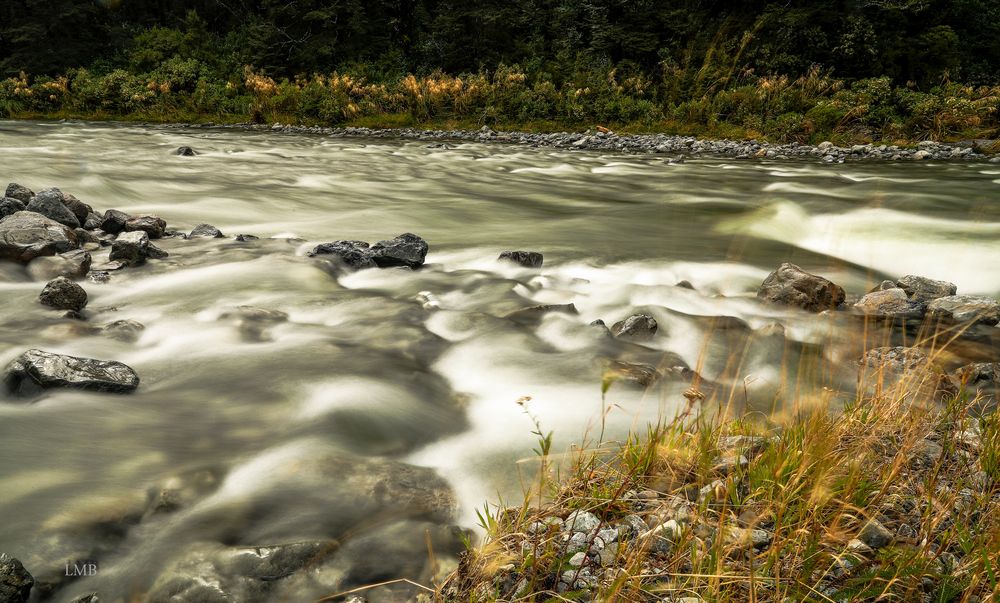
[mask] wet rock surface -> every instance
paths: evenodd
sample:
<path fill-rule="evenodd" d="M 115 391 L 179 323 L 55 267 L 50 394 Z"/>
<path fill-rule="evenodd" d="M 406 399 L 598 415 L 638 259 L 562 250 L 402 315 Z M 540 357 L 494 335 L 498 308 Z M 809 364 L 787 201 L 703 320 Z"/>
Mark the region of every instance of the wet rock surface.
<path fill-rule="evenodd" d="M 529 268 L 540 268 L 543 263 L 543 254 L 531 251 L 502 251 L 497 260 L 512 263 Z"/>
<path fill-rule="evenodd" d="M 990 326 L 1000 324 L 1000 304 L 994 299 L 981 296 L 959 295 L 951 295 L 935 299 L 928 304 L 927 309 L 928 317 L 958 323 L 982 323 Z"/>
<path fill-rule="evenodd" d="M 29 397 L 37 395 L 48 389 L 57 388 L 67 388 L 114 393 L 127 393 L 135 390 L 139 384 L 139 377 L 133 369 L 119 362 L 77 357 L 36 350 L 28 350 L 12 362 L 5 370 L 4 381 L 7 390 L 14 395 Z"/>
<path fill-rule="evenodd" d="M 36 194 L 26 206 L 26 210 L 41 214 L 72 229 L 82 226 L 79 220 L 76 216 L 66 205 L 63 200 L 63 193 L 57 189 L 47 189 Z"/>
<path fill-rule="evenodd" d="M 46 284 L 39 296 L 39 300 L 42 304 L 56 309 L 69 310 L 79 312 L 87 305 L 88 299 L 86 291 L 78 284 L 64 277 L 60 276 Z"/>
<path fill-rule="evenodd" d="M 0 220 L 0 259 L 8 259 L 20 262 L 27 262 L 37 257 L 58 254 L 76 249 L 79 245 L 76 236 L 70 228 L 35 212 L 24 211 L 9 215 Z"/>
<path fill-rule="evenodd" d="M 846 295 L 843 288 L 822 277 L 808 273 L 792 263 L 783 263 L 780 267 L 769 275 L 762 284 L 757 293 L 759 299 L 776 304 L 798 307 L 808 311 L 815 312 L 837 308 L 845 299 Z"/>

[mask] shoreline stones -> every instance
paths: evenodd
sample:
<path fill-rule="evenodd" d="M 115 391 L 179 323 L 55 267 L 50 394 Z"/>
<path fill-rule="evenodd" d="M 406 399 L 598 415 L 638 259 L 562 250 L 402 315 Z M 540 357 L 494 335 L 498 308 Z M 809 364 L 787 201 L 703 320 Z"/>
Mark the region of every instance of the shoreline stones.
<path fill-rule="evenodd" d="M 952 283 L 944 281 L 940 281 L 913 275 L 907 275 L 896 281 L 895 285 L 903 290 L 911 300 L 923 303 L 928 303 L 936 299 L 943 297 L 952 296 L 957 293 L 957 287 Z"/>
<path fill-rule="evenodd" d="M 71 229 L 60 223 L 35 212 L 23 211 L 9 215 L 0 220 L 0 259 L 8 259 L 25 263 L 37 257 L 53 255 L 70 251 L 79 247 L 77 237 Z"/>
<path fill-rule="evenodd" d="M 80 227 L 81 223 L 77 217 L 63 201 L 63 193 L 57 189 L 47 189 L 36 194 L 26 206 L 26 210 L 41 214 L 72 229 Z"/>
<path fill-rule="evenodd" d="M 498 261 L 510 262 L 528 268 L 540 268 L 543 263 L 543 254 L 531 251 L 519 251 L 504 251 L 499 254 Z"/>
<path fill-rule="evenodd" d="M 818 312 L 835 308 L 845 301 L 846 295 L 843 288 L 822 277 L 805 272 L 796 265 L 785 262 L 765 279 L 757 293 L 758 299 L 775 304 L 799 307 L 807 311 Z"/>
<path fill-rule="evenodd" d="M 28 204 L 35 193 L 26 187 L 13 182 L 8 184 L 4 196 L 10 198 L 17 200 L 24 204 Z"/>
<path fill-rule="evenodd" d="M 138 230 L 121 233 L 112 243 L 109 258 L 111 262 L 117 261 L 131 266 L 140 265 L 148 259 L 162 259 L 169 256 L 169 254 L 151 243 L 146 232 Z"/>
<path fill-rule="evenodd" d="M 935 299 L 928 304 L 927 313 L 929 317 L 949 321 L 961 323 L 980 323 L 993 326 L 1000 323 L 1000 303 L 991 298 L 981 296 L 961 295 L 951 295 Z"/>
<path fill-rule="evenodd" d="M 157 216 L 151 215 L 143 215 L 139 216 L 132 216 L 125 220 L 124 229 L 127 232 L 141 231 L 146 233 L 150 239 L 155 239 L 162 238 L 165 232 L 167 226 L 165 221 Z"/>
<path fill-rule="evenodd" d="M 63 276 L 60 276 L 47 283 L 39 296 L 39 303 L 56 309 L 77 312 L 81 311 L 88 303 L 88 296 L 83 287 Z"/>
<path fill-rule="evenodd" d="M 419 269 L 424 263 L 429 246 L 423 238 L 411 233 L 404 233 L 392 239 L 380 241 L 373 245 L 357 240 L 339 240 L 318 245 L 305 255 L 309 257 L 326 256 L 332 259 L 341 267 L 354 271 L 369 268 L 408 267 L 412 269 Z"/>
<path fill-rule="evenodd" d="M 200 224 L 193 229 L 188 235 L 188 238 L 223 238 L 224 236 L 221 230 L 209 224 Z"/>
<path fill-rule="evenodd" d="M 32 576 L 23 566 L 19 560 L 5 553 L 0 553 L 0 602 L 7 603 L 23 603 L 27 602 L 35 582 Z"/>
<path fill-rule="evenodd" d="M 139 377 L 131 367 L 116 361 L 107 361 L 59 354 L 33 349 L 25 352 L 11 363 L 7 368 L 4 377 L 4 384 L 10 393 L 20 396 L 33 396 L 52 388 L 66 388 L 113 393 L 126 393 L 134 391 L 140 383 Z"/>

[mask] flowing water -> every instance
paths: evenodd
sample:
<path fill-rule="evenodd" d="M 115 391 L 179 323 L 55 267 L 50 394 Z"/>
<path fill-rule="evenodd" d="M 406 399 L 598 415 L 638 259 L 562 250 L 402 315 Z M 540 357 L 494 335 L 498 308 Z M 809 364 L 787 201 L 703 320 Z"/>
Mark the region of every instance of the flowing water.
<path fill-rule="evenodd" d="M 668 378 L 646 391 L 615 383 L 601 402 L 602 373 L 607 357 L 670 367 L 679 359 L 719 386 L 723 398 L 777 412 L 789 401 L 788 368 L 816 348 L 832 367 L 816 384 L 848 387 L 858 350 L 850 338 L 831 348 L 830 322 L 757 303 L 755 288 L 781 261 L 791 261 L 861 294 L 883 278 L 914 274 L 955 282 L 960 293 L 1000 295 L 1000 166 L 981 164 L 773 162 L 699 158 L 676 164 L 661 156 L 632 156 L 467 143 L 434 148 L 426 142 L 352 139 L 256 132 L 0 122 L 0 178 L 33 188 L 59 187 L 97 208 L 157 214 L 182 232 L 207 221 L 231 237 L 217 240 L 162 239 L 170 258 L 113 274 L 107 284 L 84 283 L 90 295 L 87 323 L 66 319 L 36 303 L 40 284 L 14 263 L 0 265 L 0 364 L 30 348 L 123 361 L 142 375 L 139 391 L 122 397 L 60 390 L 35 403 L 0 402 L 0 551 L 44 564 L 48 535 L 122 512 L 162 479 L 198 467 L 220 468 L 222 487 L 184 512 L 124 540 L 101 558 L 101 574 L 75 582 L 59 596 L 99 589 L 111 599 L 146 589 L 163 563 L 200 541 L 255 545 L 305 537 L 316 516 L 339 511 L 302 492 L 335 487 L 295 468 L 320 453 L 391 458 L 437 470 L 459 494 L 459 524 L 474 525 L 474 510 L 488 500 L 520 497 L 520 479 L 532 474 L 533 418 L 555 433 L 558 452 L 599 432 L 603 405 L 609 406 L 605 438 L 614 438 L 682 406 L 687 380 Z M 316 243 L 339 239 L 379 240 L 416 232 L 431 244 L 425 268 L 368 270 L 336 278 L 304 254 Z M 654 315 L 661 330 L 648 344 L 609 344 L 587 323 L 600 318 L 610 324 L 638 311 Z M 248 499 L 266 500 L 273 518 L 241 531 L 198 510 Z M 502 317 L 519 307 L 573 302 L 579 314 L 549 313 L 537 324 L 521 324 Z M 121 319 L 135 319 L 146 326 L 137 342 L 116 341 L 86 328 Z M 538 270 L 496 263 L 504 249 L 536 249 L 546 257 Z M 284 312 L 288 319 L 255 320 L 236 309 L 245 306 Z M 182 144 L 197 149 L 197 158 L 171 155 Z M 785 327 L 785 338 L 763 330 L 777 321 Z M 713 317 L 742 319 L 724 330 Z M 236 242 L 238 233 L 258 235 L 258 241 Z"/>

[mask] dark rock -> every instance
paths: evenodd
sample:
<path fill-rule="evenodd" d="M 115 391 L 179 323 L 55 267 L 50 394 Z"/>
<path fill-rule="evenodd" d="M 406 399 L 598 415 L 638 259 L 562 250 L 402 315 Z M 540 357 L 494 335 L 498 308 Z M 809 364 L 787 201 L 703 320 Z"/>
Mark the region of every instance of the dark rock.
<path fill-rule="evenodd" d="M 514 263 L 526 268 L 540 268 L 543 263 L 543 256 L 541 253 L 529 251 L 504 251 L 500 253 L 498 260 Z"/>
<path fill-rule="evenodd" d="M 675 284 L 676 287 L 685 288 L 691 290 L 695 290 L 695 287 L 687 280 L 682 280 Z"/>
<path fill-rule="evenodd" d="M 81 245 L 88 244 L 96 245 L 98 248 L 101 244 L 101 239 L 94 233 L 84 228 L 78 228 L 73 231 L 76 236 L 78 241 Z"/>
<path fill-rule="evenodd" d="M 62 224 L 35 212 L 23 211 L 8 216 L 0 220 L 0 258 L 9 259 L 21 262 L 27 262 L 35 258 L 69 251 L 78 247 L 78 242 L 73 231 Z"/>
<path fill-rule="evenodd" d="M 1000 400 L 1000 362 L 983 362 L 969 364 L 956 369 L 951 375 L 953 381 L 958 388 L 964 386 L 972 396 L 980 395 L 995 402 Z"/>
<path fill-rule="evenodd" d="M 98 273 L 102 273 L 107 274 L 108 272 L 120 270 L 129 266 L 127 262 L 119 260 L 112 260 L 102 264 L 92 266 L 91 275 Z"/>
<path fill-rule="evenodd" d="M 429 247 L 426 241 L 417 235 L 410 233 L 405 233 L 392 239 L 378 242 L 370 248 L 374 262 L 380 267 L 406 266 L 415 269 L 423 265 Z"/>
<path fill-rule="evenodd" d="M 816 312 L 835 308 L 843 302 L 846 296 L 843 288 L 824 278 L 806 272 L 797 266 L 786 262 L 765 279 L 757 293 L 758 298 L 771 303 L 798 307 L 808 311 Z"/>
<path fill-rule="evenodd" d="M 100 227 L 105 233 L 115 235 L 125 230 L 126 224 L 131 217 L 130 215 L 114 209 L 110 209 L 105 212 Z"/>
<path fill-rule="evenodd" d="M 599 319 L 589 322 L 589 326 L 595 327 L 603 336 L 608 337 L 612 337 L 612 333 L 603 320 Z"/>
<path fill-rule="evenodd" d="M 371 250 L 367 242 L 359 241 L 340 240 L 318 245 L 306 255 L 311 257 L 324 256 L 335 261 L 338 265 L 351 270 L 358 270 L 377 267 Z"/>
<path fill-rule="evenodd" d="M 200 224 L 193 229 L 188 236 L 190 238 L 200 237 L 209 238 L 223 238 L 224 236 L 222 232 L 217 228 L 209 224 Z"/>
<path fill-rule="evenodd" d="M 509 313 L 503 317 L 518 322 L 527 324 L 539 322 L 546 314 L 552 312 L 557 312 L 569 314 L 578 314 L 578 311 L 574 304 L 544 304 L 521 309 Z"/>
<path fill-rule="evenodd" d="M 611 331 L 614 336 L 618 338 L 636 341 L 647 341 L 651 340 L 657 331 L 658 325 L 655 319 L 649 315 L 641 314 L 636 314 L 616 323 L 611 327 Z"/>
<path fill-rule="evenodd" d="M 93 230 L 100 229 L 104 221 L 103 217 L 95 212 L 90 212 L 86 217 L 83 223 L 83 228 L 89 230 Z"/>
<path fill-rule="evenodd" d="M 128 265 L 138 265 L 144 262 L 149 256 L 149 252 L 150 244 L 148 235 L 142 231 L 134 231 L 120 233 L 112 245 L 109 259 L 113 261 L 116 260 L 126 263 Z M 103 266 L 95 268 L 104 270 L 109 269 Z"/>
<path fill-rule="evenodd" d="M 164 259 L 169 257 L 169 253 L 154 244 L 150 243 L 147 248 L 147 258 L 152 259 Z"/>
<path fill-rule="evenodd" d="M 1000 322 L 1000 303 L 991 298 L 979 296 L 959 295 L 953 295 L 935 299 L 928 304 L 927 311 L 928 317 L 951 322 L 962 323 L 981 323 L 989 325 L 995 325 Z"/>
<path fill-rule="evenodd" d="M 88 299 L 86 291 L 78 284 L 64 277 L 60 276 L 47 283 L 40 294 L 38 299 L 43 305 L 62 310 L 80 311 L 86 306 Z"/>
<path fill-rule="evenodd" d="M 142 215 L 138 216 L 133 216 L 126 220 L 124 230 L 128 232 L 141 231 L 146 233 L 150 239 L 157 239 L 162 237 L 166 228 L 166 222 L 157 216 L 151 215 Z"/>
<path fill-rule="evenodd" d="M 24 603 L 28 601 L 30 593 L 34 584 L 34 580 L 30 573 L 25 569 L 19 560 L 3 552 L 0 556 L 0 603 Z"/>
<path fill-rule="evenodd" d="M 869 293 L 873 293 L 875 292 L 898 288 L 898 285 L 894 281 L 888 280 L 883 280 L 880 284 L 870 290 Z"/>
<path fill-rule="evenodd" d="M 855 310 L 868 316 L 908 318 L 921 318 L 924 312 L 924 307 L 923 303 L 909 299 L 905 291 L 900 288 L 892 288 L 868 293 L 852 306 Z"/>
<path fill-rule="evenodd" d="M 128 319 L 124 319 L 111 322 L 103 327 L 101 332 L 110 337 L 124 342 L 133 343 L 138 340 L 146 326 L 136 321 Z"/>
<path fill-rule="evenodd" d="M 0 198 L 0 218 L 22 211 L 26 210 L 26 205 L 19 200 L 9 197 Z"/>
<path fill-rule="evenodd" d="M 90 215 L 95 215 L 91 206 L 81 201 L 71 194 L 61 193 L 63 204 L 74 214 L 81 226 L 85 225 Z"/>
<path fill-rule="evenodd" d="M 25 204 L 28 204 L 35 193 L 28 188 L 16 183 L 10 183 L 7 188 L 4 196 L 16 199 Z"/>
<path fill-rule="evenodd" d="M 258 236 L 247 234 L 238 234 L 235 238 L 236 241 L 241 242 L 246 242 L 259 240 Z"/>
<path fill-rule="evenodd" d="M 139 384 L 139 378 L 133 369 L 119 362 L 91 359 L 58 354 L 33 349 L 26 351 L 7 367 L 4 382 L 8 390 L 15 395 L 28 396 L 36 395 L 47 389 L 63 387 L 77 389 L 116 393 L 127 393 L 135 390 Z"/>
<path fill-rule="evenodd" d="M 619 381 L 630 383 L 643 387 L 648 387 L 663 377 L 663 375 L 656 368 L 651 365 L 640 363 L 634 363 L 619 361 L 610 361 L 604 373 L 603 380 Z"/>
<path fill-rule="evenodd" d="M 36 194 L 27 205 L 26 209 L 43 215 L 70 228 L 76 228 L 81 226 L 79 219 L 74 214 L 63 202 L 63 194 L 57 189 L 47 189 Z"/>
<path fill-rule="evenodd" d="M 49 280 L 58 277 L 64 277 L 72 279 L 84 278 L 90 269 L 92 261 L 91 254 L 82 249 L 78 249 L 56 255 L 36 258 L 28 264 L 27 269 L 32 278 L 39 280 Z"/>
<path fill-rule="evenodd" d="M 904 290 L 910 299 L 918 302 L 927 303 L 942 297 L 952 296 L 957 293 L 957 287 L 953 283 L 935 280 L 913 275 L 907 275 L 897 281 L 896 285 Z"/>
<path fill-rule="evenodd" d="M 194 149 L 188 146 L 181 146 L 174 151 L 174 155 L 187 157 L 196 156 L 198 153 Z"/>

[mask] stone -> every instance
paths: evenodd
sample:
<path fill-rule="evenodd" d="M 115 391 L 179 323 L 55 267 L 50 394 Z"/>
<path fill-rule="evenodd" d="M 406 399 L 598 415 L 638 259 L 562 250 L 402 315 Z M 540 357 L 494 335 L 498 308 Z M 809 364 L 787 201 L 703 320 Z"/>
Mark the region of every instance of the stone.
<path fill-rule="evenodd" d="M 148 235 L 143 231 L 122 232 L 115 240 L 112 245 L 109 260 L 116 260 L 124 262 L 129 265 L 137 265 L 143 263 L 149 256 L 149 252 L 150 244 Z"/>
<path fill-rule="evenodd" d="M 392 239 L 381 241 L 371 246 L 372 258 L 379 267 L 407 266 L 413 269 L 419 268 L 424 263 L 429 247 L 426 241 L 417 235 L 410 233 L 404 233 Z"/>
<path fill-rule="evenodd" d="M 93 230 L 100 229 L 102 225 L 103 221 L 103 216 L 94 212 L 88 214 L 83 222 L 83 228 L 89 230 Z"/>
<path fill-rule="evenodd" d="M 513 321 L 525 324 L 529 324 L 538 322 L 547 314 L 553 312 L 572 314 L 578 314 L 578 310 L 573 303 L 567 304 L 544 304 L 516 310 L 505 315 L 504 317 Z"/>
<path fill-rule="evenodd" d="M 235 238 L 236 241 L 241 242 L 247 242 L 259 240 L 259 237 L 249 234 L 238 234 Z"/>
<path fill-rule="evenodd" d="M 335 262 L 338 267 L 342 267 L 352 271 L 378 267 L 372 256 L 372 252 L 368 243 L 363 241 L 340 240 L 315 246 L 307 255 L 311 257 L 323 256 L 328 257 Z"/>
<path fill-rule="evenodd" d="M 867 316 L 894 318 L 921 318 L 925 308 L 921 302 L 910 300 L 903 288 L 891 288 L 868 293 L 852 306 L 855 310 Z"/>
<path fill-rule="evenodd" d="M 143 324 L 131 319 L 115 320 L 101 328 L 101 332 L 107 336 L 124 342 L 133 343 L 138 340 L 145 328 Z"/>
<path fill-rule="evenodd" d="M 928 303 L 936 299 L 943 297 L 951 296 L 957 294 L 957 288 L 955 284 L 948 282 L 935 280 L 919 276 L 911 275 L 907 275 L 897 280 L 895 284 L 905 292 L 910 299 L 917 302 Z"/>
<path fill-rule="evenodd" d="M 81 226 L 79 219 L 63 202 L 63 194 L 57 189 L 47 189 L 36 194 L 26 206 L 26 210 L 35 212 L 43 215 L 70 228 L 76 228 Z"/>
<path fill-rule="evenodd" d="M 36 258 L 27 265 L 28 273 L 36 280 L 50 280 L 59 277 L 65 277 L 71 279 L 76 279 L 85 277 L 89 271 L 92 263 L 92 259 L 90 253 L 82 249 L 77 249 L 60 254 Z"/>
<path fill-rule="evenodd" d="M 35 212 L 23 211 L 4 217 L 0 222 L 0 258 L 23 262 L 27 262 L 37 257 L 59 254 L 78 248 L 78 240 L 72 230 L 64 225 Z"/>
<path fill-rule="evenodd" d="M 614 324 L 611 328 L 611 332 L 615 337 L 635 341 L 650 341 L 656 333 L 658 328 L 657 321 L 651 316 L 643 314 L 636 314 Z"/>
<path fill-rule="evenodd" d="M 803 271 L 799 266 L 785 262 L 766 278 L 757 292 L 757 298 L 770 303 L 798 307 L 811 312 L 818 312 L 835 308 L 843 302 L 846 296 L 844 289 L 824 278 Z"/>
<path fill-rule="evenodd" d="M 932 158 L 933 154 L 929 151 L 925 150 L 918 150 L 911 156 L 915 160 L 924 160 Z"/>
<path fill-rule="evenodd" d="M 893 539 L 893 533 L 876 520 L 872 519 L 863 526 L 857 537 L 857 539 L 872 549 L 879 549 L 891 543 Z"/>
<path fill-rule="evenodd" d="M 16 199 L 8 197 L 0 198 L 0 218 L 2 218 L 20 211 L 25 211 L 26 205 L 22 202 Z"/>
<path fill-rule="evenodd" d="M 86 306 L 88 299 L 86 291 L 78 284 L 64 277 L 60 276 L 47 283 L 39 296 L 39 300 L 43 305 L 62 310 L 70 310 L 78 312 Z"/>
<path fill-rule="evenodd" d="M 980 323 L 988 325 L 997 325 L 1000 321 L 1000 303 L 990 297 L 963 295 L 952 295 L 935 299 L 928 304 L 927 311 L 928 317 L 951 322 L 962 323 Z"/>
<path fill-rule="evenodd" d="M 125 230 L 126 224 L 131 217 L 130 215 L 114 209 L 106 210 L 101 223 L 100 229 L 109 234 L 115 235 Z"/>
<path fill-rule="evenodd" d="M 612 333 L 603 320 L 598 319 L 588 323 L 588 326 L 593 327 L 596 332 L 601 336 L 607 338 L 612 337 Z"/>
<path fill-rule="evenodd" d="M 899 346 L 887 347 L 869 349 L 860 360 L 861 370 L 860 378 L 868 393 L 874 393 L 882 389 L 889 389 L 903 385 L 907 395 L 932 396 L 953 393 L 955 389 L 949 378 L 933 364 L 930 357 L 920 348 Z"/>
<path fill-rule="evenodd" d="M 970 364 L 960 367 L 951 373 L 952 380 L 958 388 L 964 386 L 971 396 L 980 395 L 994 402 L 1000 399 L 1000 362 L 983 362 Z"/>
<path fill-rule="evenodd" d="M 205 238 L 223 238 L 224 236 L 221 230 L 209 224 L 200 224 L 193 229 L 188 236 L 190 238 L 194 238 L 198 237 Z"/>
<path fill-rule="evenodd" d="M 89 205 L 81 201 L 73 195 L 60 192 L 63 204 L 72 212 L 81 226 L 85 224 L 88 218 L 93 212 L 93 208 Z"/>
<path fill-rule="evenodd" d="M 16 183 L 10 183 L 7 187 L 4 196 L 18 200 L 24 204 L 28 204 L 35 193 L 28 188 Z"/>
<path fill-rule="evenodd" d="M 517 264 L 523 267 L 530 268 L 540 268 L 543 263 L 543 254 L 531 251 L 519 251 L 504 251 L 500 253 L 498 260 Z"/>
<path fill-rule="evenodd" d="M 682 280 L 675 284 L 675 287 L 683 288 L 691 290 L 695 290 L 695 288 L 691 282 L 687 280 Z"/>
<path fill-rule="evenodd" d="M 53 353 L 33 349 L 25 352 L 8 366 L 4 378 L 4 382 L 9 392 L 16 395 L 25 396 L 36 395 L 47 389 L 63 387 L 67 388 L 115 393 L 125 393 L 133 391 L 138 387 L 140 380 L 135 371 L 123 363 L 78 357 Z"/>
<path fill-rule="evenodd" d="M 847 544 L 847 551 L 854 554 L 863 555 L 868 555 L 872 553 L 873 549 L 857 538 L 850 540 Z"/>
<path fill-rule="evenodd" d="M 597 516 L 590 512 L 582 510 L 577 510 L 570 513 L 564 521 L 562 529 L 567 532 L 574 533 L 579 532 L 590 534 L 596 531 L 601 524 L 600 520 Z"/>
<path fill-rule="evenodd" d="M 194 149 L 189 146 L 181 146 L 174 151 L 174 155 L 188 157 L 196 156 L 198 153 Z"/>
<path fill-rule="evenodd" d="M 659 380 L 664 376 L 654 366 L 647 364 L 626 362 L 622 361 L 609 361 L 607 367 L 604 372 L 603 380 L 620 381 L 637 385 L 641 387 L 648 387 Z"/>
<path fill-rule="evenodd" d="M 932 466 L 940 460 L 943 454 L 943 450 L 942 446 L 930 440 L 925 439 L 916 443 L 910 451 L 910 456 L 915 462 L 926 465 Z"/>
<path fill-rule="evenodd" d="M 34 584 L 34 580 L 30 573 L 25 569 L 19 560 L 3 552 L 0 556 L 0 602 L 7 603 L 27 603 Z"/>
<path fill-rule="evenodd" d="M 157 216 L 151 215 L 140 215 L 138 216 L 133 216 L 126 220 L 124 228 L 125 232 L 130 232 L 141 231 L 146 233 L 150 239 L 157 239 L 163 236 L 167 226 L 165 221 Z"/>

